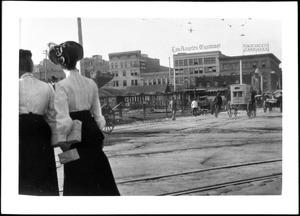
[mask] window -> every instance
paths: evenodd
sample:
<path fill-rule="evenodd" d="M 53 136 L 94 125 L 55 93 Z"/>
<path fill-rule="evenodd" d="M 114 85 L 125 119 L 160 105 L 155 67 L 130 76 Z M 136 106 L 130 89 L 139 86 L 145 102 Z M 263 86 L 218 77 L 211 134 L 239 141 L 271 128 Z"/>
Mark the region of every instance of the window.
<path fill-rule="evenodd" d="M 179 66 L 183 66 L 183 60 L 179 60 Z"/>
<path fill-rule="evenodd" d="M 175 75 L 179 75 L 179 69 L 175 69 Z"/>
<path fill-rule="evenodd" d="M 183 68 L 179 69 L 179 75 L 183 75 L 184 73 L 183 69 L 181 69 Z"/>
<path fill-rule="evenodd" d="M 138 75 L 138 73 L 135 69 L 134 71 L 134 75 Z"/>
<path fill-rule="evenodd" d="M 198 65 L 199 64 L 199 60 L 198 59 L 194 59 L 194 65 Z"/>
<path fill-rule="evenodd" d="M 189 65 L 195 65 L 192 63 L 194 63 L 193 59 L 189 59 Z"/>
<path fill-rule="evenodd" d="M 137 87 L 138 83 L 138 80 L 135 80 L 135 84 Z"/>
<path fill-rule="evenodd" d="M 132 77 L 134 75 L 134 71 L 132 70 L 130 70 Z"/>
<path fill-rule="evenodd" d="M 253 62 L 252 65 L 253 68 L 256 68 L 257 67 L 257 63 L 255 62 Z"/>
<path fill-rule="evenodd" d="M 199 64 L 203 64 L 203 59 L 201 58 L 199 58 Z"/>
<path fill-rule="evenodd" d="M 242 91 L 235 91 L 237 92 L 233 92 L 233 97 L 242 97 Z"/>
<path fill-rule="evenodd" d="M 186 59 L 184 59 L 184 66 L 188 66 L 188 60 Z"/>
<path fill-rule="evenodd" d="M 125 80 L 123 80 L 123 86 L 127 86 L 127 81 Z"/>
<path fill-rule="evenodd" d="M 143 84 L 144 86 L 147 85 L 147 80 L 143 80 Z"/>
<path fill-rule="evenodd" d="M 131 86 L 134 86 L 134 80 L 131 80 Z"/>
<path fill-rule="evenodd" d="M 123 62 L 120 63 L 121 68 L 123 68 Z"/>
<path fill-rule="evenodd" d="M 194 71 L 195 74 L 198 74 L 199 72 L 199 68 L 195 68 Z"/>
<path fill-rule="evenodd" d="M 187 75 L 188 75 L 188 68 L 184 68 L 184 74 Z"/>
<path fill-rule="evenodd" d="M 114 67 L 117 68 L 118 68 L 118 63 L 116 61 Z"/>
<path fill-rule="evenodd" d="M 262 67 L 266 67 L 266 62 L 264 61 L 261 63 Z"/>
<path fill-rule="evenodd" d="M 132 61 L 130 61 L 130 67 L 133 67 L 134 66 L 134 62 Z"/>
<path fill-rule="evenodd" d="M 180 77 L 180 84 L 183 84 L 184 80 L 184 78 L 182 77 Z"/>
<path fill-rule="evenodd" d="M 209 58 L 204 58 L 204 64 L 215 64 L 216 62 L 216 58 L 215 57 L 211 57 Z"/>
<path fill-rule="evenodd" d="M 199 73 L 203 73 L 203 67 L 202 67 L 200 68 L 199 69 Z"/>
<path fill-rule="evenodd" d="M 162 80 L 162 84 L 166 84 L 166 79 L 163 78 Z"/>
<path fill-rule="evenodd" d="M 162 84 L 161 83 L 161 79 L 159 77 L 158 81 L 158 85 Z"/>
<path fill-rule="evenodd" d="M 118 71 L 114 71 L 113 73 L 117 78 L 118 76 Z"/>
<path fill-rule="evenodd" d="M 114 63 L 111 63 L 111 69 L 114 69 Z"/>
<path fill-rule="evenodd" d="M 156 85 L 156 79 L 153 79 L 153 85 Z"/>
<path fill-rule="evenodd" d="M 189 72 L 190 74 L 194 74 L 194 68 L 189 68 Z"/>
<path fill-rule="evenodd" d="M 119 86 L 119 81 L 114 81 L 114 86 L 117 86 L 115 87 Z"/>
<path fill-rule="evenodd" d="M 179 84 L 179 78 L 175 78 L 175 83 L 178 84 Z"/>
<path fill-rule="evenodd" d="M 179 65 L 178 60 L 175 60 L 174 62 L 174 66 L 178 66 Z"/>
<path fill-rule="evenodd" d="M 204 69 L 205 73 L 217 72 L 216 71 L 216 66 L 212 66 L 210 67 L 205 67 Z"/>
<path fill-rule="evenodd" d="M 126 70 L 123 70 L 123 76 L 126 76 Z"/>

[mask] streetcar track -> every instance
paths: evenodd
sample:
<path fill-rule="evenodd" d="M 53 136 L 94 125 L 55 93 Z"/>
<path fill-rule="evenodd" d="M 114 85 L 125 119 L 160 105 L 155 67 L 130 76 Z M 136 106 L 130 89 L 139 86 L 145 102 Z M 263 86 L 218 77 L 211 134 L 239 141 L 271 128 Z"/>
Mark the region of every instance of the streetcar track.
<path fill-rule="evenodd" d="M 254 162 L 238 164 L 231 165 L 225 166 L 215 167 L 204 169 L 199 169 L 191 171 L 179 173 L 164 175 L 149 177 L 145 178 L 133 179 L 121 181 L 118 181 L 115 183 L 119 184 L 123 184 L 128 183 L 146 181 L 150 181 L 165 178 L 183 175 L 187 175 L 197 173 L 211 171 L 216 170 L 227 169 L 245 166 L 249 166 L 261 164 L 279 162 L 283 160 L 281 159 L 275 159 L 271 160 L 259 161 Z"/>
<path fill-rule="evenodd" d="M 185 148 L 166 150 L 155 151 L 147 152 L 136 153 L 120 154 L 108 154 L 106 155 L 110 158 L 122 157 L 133 156 L 140 156 L 158 154 L 165 153 L 180 152 L 192 150 L 212 149 L 214 149 L 226 147 L 238 147 L 252 145 L 260 145 L 262 144 L 254 140 L 253 142 L 247 142 L 242 144 L 238 143 L 237 144 L 221 145 L 205 146 L 197 147 Z M 132 149 L 136 149 L 139 147 L 135 147 Z M 270 142 L 275 142 L 271 140 Z"/>
<path fill-rule="evenodd" d="M 183 195 L 201 192 L 206 191 L 213 190 L 230 186 L 244 184 L 250 183 L 258 181 L 268 180 L 282 177 L 282 173 L 277 173 L 273 174 L 264 176 L 256 177 L 252 178 L 233 181 L 222 183 L 211 185 L 205 186 L 189 189 L 173 192 L 166 193 L 157 195 L 158 196 L 168 196 L 172 195 L 174 196 Z"/>

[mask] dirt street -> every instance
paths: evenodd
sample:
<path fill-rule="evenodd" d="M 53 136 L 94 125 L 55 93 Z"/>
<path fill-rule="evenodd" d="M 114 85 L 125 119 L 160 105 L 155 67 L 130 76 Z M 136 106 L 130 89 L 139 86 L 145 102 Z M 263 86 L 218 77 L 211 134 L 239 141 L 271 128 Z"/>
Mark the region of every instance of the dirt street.
<path fill-rule="evenodd" d="M 282 159 L 282 114 L 278 111 L 264 113 L 260 108 L 255 118 L 248 118 L 245 111 L 239 111 L 238 116 L 230 118 L 225 111 L 220 113 L 218 118 L 210 114 L 203 116 L 178 117 L 174 122 L 170 118 L 143 122 L 136 122 L 124 125 L 117 125 L 111 134 L 106 135 L 104 150 L 110 162 L 120 192 L 123 196 L 142 195 L 159 195 L 194 188 L 267 175 L 281 173 L 282 169 L 281 161 L 270 163 L 193 173 L 188 175 L 176 175 L 171 177 L 149 180 L 129 182 L 130 180 L 155 177 L 165 175 L 169 175 L 223 166 L 278 159 Z M 282 183 L 281 177 L 274 179 L 264 180 L 195 193 L 185 195 L 281 195 Z M 58 168 L 61 190 L 63 176 L 62 166 L 58 163 Z"/>

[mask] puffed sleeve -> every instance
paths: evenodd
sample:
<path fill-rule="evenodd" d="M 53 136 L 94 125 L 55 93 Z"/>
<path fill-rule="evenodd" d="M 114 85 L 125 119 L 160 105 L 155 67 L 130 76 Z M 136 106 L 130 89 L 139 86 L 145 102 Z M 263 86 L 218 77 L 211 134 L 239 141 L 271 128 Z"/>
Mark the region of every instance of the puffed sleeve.
<path fill-rule="evenodd" d="M 63 86 L 59 83 L 57 83 L 55 87 L 56 88 L 55 92 L 54 103 L 54 107 L 56 111 L 56 125 L 58 136 L 58 142 L 64 142 L 67 140 L 67 136 L 70 132 L 72 127 L 72 120 L 70 116 L 69 115 L 69 110 L 67 97 L 67 93 Z"/>
<path fill-rule="evenodd" d="M 95 82 L 93 81 L 92 83 L 93 93 L 91 109 L 91 111 L 97 124 L 101 131 L 105 126 L 106 122 L 104 116 L 102 115 L 102 111 L 99 99 L 98 88 Z"/>
<path fill-rule="evenodd" d="M 56 135 L 56 112 L 54 108 L 54 97 L 55 93 L 52 85 L 50 84 L 48 84 L 49 91 L 49 100 L 46 112 L 45 113 L 45 119 L 46 121 L 49 125 L 51 129 L 52 135 L 52 140 L 55 133 Z"/>

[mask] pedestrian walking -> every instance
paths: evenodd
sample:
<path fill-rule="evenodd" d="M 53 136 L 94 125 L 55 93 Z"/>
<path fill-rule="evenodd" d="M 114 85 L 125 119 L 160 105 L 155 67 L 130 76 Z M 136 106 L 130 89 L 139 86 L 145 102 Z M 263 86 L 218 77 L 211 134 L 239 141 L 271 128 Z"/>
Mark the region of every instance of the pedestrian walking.
<path fill-rule="evenodd" d="M 172 119 L 173 121 L 176 120 L 176 116 L 175 118 L 177 109 L 177 103 L 175 99 L 173 98 L 175 97 L 172 97 L 170 102 L 169 105 L 170 108 L 172 113 Z"/>
<path fill-rule="evenodd" d="M 198 101 L 197 103 L 196 99 L 195 97 L 191 103 L 192 112 L 193 116 L 197 117 L 196 116 L 196 115 L 198 107 Z"/>
<path fill-rule="evenodd" d="M 97 85 L 92 79 L 82 76 L 76 68 L 77 62 L 83 58 L 83 49 L 81 45 L 73 41 L 67 41 L 58 45 L 49 42 L 49 59 L 55 64 L 60 65 L 66 74 L 66 78 L 56 83 L 54 106 L 57 113 L 56 119 L 57 125 L 58 141 L 63 151 L 76 149 L 80 158 L 64 164 L 64 187 L 63 196 L 116 196 L 120 194 L 116 185 L 110 164 L 103 150 L 103 144 L 104 136 L 102 131 L 106 123 L 104 116 L 102 114 Z M 78 120 L 82 122 L 82 138 L 80 142 L 70 145 L 65 142 L 71 129 L 73 120 Z"/>
<path fill-rule="evenodd" d="M 19 194 L 26 195 L 49 196 L 57 196 L 59 195 L 57 174 L 54 151 L 51 142 L 52 131 L 50 126 L 55 129 L 55 116 L 56 114 L 53 106 L 54 94 L 54 89 L 50 83 L 46 83 L 35 78 L 32 73 L 33 71 L 33 67 L 32 54 L 30 50 L 25 50 L 19 49 L 19 73 L 20 77 L 19 82 Z"/>

